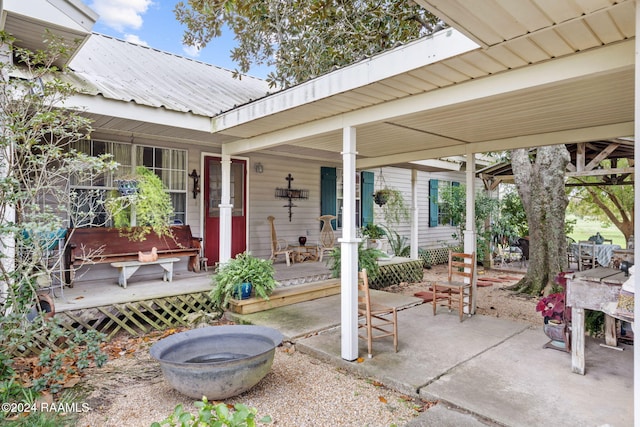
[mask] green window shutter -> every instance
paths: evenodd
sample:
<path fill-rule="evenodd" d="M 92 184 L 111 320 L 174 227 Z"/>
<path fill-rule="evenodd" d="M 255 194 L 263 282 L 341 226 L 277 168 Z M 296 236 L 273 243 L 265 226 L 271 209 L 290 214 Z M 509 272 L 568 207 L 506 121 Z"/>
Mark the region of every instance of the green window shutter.
<path fill-rule="evenodd" d="M 336 215 L 336 203 L 337 199 L 336 188 L 336 168 L 326 167 L 321 167 L 321 196 L 320 200 L 321 210 L 321 215 Z M 335 219 L 332 223 L 333 228 L 336 229 Z"/>
<path fill-rule="evenodd" d="M 451 184 L 452 187 L 459 187 L 461 183 L 453 181 Z M 457 226 L 458 224 L 458 223 L 452 220 L 451 223 L 452 226 Z"/>
<path fill-rule="evenodd" d="M 363 227 L 369 224 L 373 224 L 373 204 L 374 182 L 374 173 L 365 171 L 361 173 L 361 193 L 362 225 Z"/>
<path fill-rule="evenodd" d="M 429 227 L 438 227 L 438 180 L 432 179 L 429 182 Z"/>

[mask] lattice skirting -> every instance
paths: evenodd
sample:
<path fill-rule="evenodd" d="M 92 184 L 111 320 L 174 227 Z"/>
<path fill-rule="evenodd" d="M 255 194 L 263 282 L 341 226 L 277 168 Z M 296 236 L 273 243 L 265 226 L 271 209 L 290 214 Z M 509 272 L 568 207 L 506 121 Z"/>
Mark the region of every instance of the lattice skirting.
<path fill-rule="evenodd" d="M 441 248 L 434 248 L 426 249 L 422 250 L 420 256 L 425 263 L 432 265 L 443 264 L 448 263 L 448 259 L 449 247 L 443 247 Z"/>
<path fill-rule="evenodd" d="M 55 315 L 64 317 L 64 324 L 67 329 L 72 330 L 79 328 L 94 329 L 106 334 L 109 340 L 119 332 L 123 330 L 134 336 L 142 336 L 152 330 L 161 331 L 171 327 L 182 326 L 188 326 L 189 322 L 184 318 L 189 314 L 201 311 L 208 312 L 213 312 L 213 305 L 207 292 L 201 292 L 119 304 L 115 304 L 107 306 L 58 313 Z"/>
<path fill-rule="evenodd" d="M 374 280 L 370 281 L 370 287 L 373 289 L 380 289 L 403 282 L 407 282 L 411 283 L 421 281 L 423 277 L 423 260 L 413 260 L 411 261 L 394 264 L 380 265 L 380 275 Z"/>

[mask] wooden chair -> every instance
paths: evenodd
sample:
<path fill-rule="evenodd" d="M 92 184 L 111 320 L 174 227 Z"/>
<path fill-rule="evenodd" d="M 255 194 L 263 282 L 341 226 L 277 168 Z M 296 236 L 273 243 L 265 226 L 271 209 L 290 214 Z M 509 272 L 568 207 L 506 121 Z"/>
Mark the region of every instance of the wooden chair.
<path fill-rule="evenodd" d="M 359 292 L 358 299 L 358 312 L 359 320 L 358 324 L 359 338 L 366 339 L 368 347 L 368 357 L 372 358 L 372 344 L 373 340 L 390 336 L 393 336 L 395 353 L 398 351 L 398 341 L 397 312 L 395 307 L 389 307 L 379 304 L 371 302 L 368 278 L 365 268 L 359 274 L 358 288 Z M 359 329 L 364 329 L 366 334 L 361 333 Z"/>
<path fill-rule="evenodd" d="M 317 218 L 322 224 L 320 236 L 320 240 L 318 246 L 318 251 L 319 261 L 322 261 L 325 252 L 330 252 L 333 250 L 335 243 L 335 234 L 332 226 L 331 221 L 336 219 L 337 217 L 333 215 L 323 215 Z"/>
<path fill-rule="evenodd" d="M 474 279 L 475 266 L 476 262 L 475 253 L 468 254 L 449 251 L 448 278 L 448 282 L 438 282 L 432 283 L 429 289 L 433 296 L 432 301 L 434 317 L 436 313 L 438 301 L 446 301 L 450 312 L 455 303 L 458 308 L 460 320 L 462 322 L 465 306 L 468 310 L 468 315 L 471 316 L 471 308 L 473 293 L 472 283 Z M 465 294 L 465 289 L 468 289 L 468 294 Z"/>
<path fill-rule="evenodd" d="M 595 241 L 578 241 L 578 267 L 580 271 L 597 267 L 596 252 L 596 245 Z"/>
<path fill-rule="evenodd" d="M 287 266 L 291 266 L 291 262 L 293 249 L 289 248 L 288 243 L 283 239 L 278 239 L 277 236 L 274 223 L 275 217 L 271 216 L 266 217 L 270 223 L 271 229 L 271 254 L 270 259 L 273 260 L 279 255 L 284 255 L 286 262 Z"/>
<path fill-rule="evenodd" d="M 568 265 L 568 269 L 571 269 L 571 267 L 573 263 L 578 264 L 579 261 L 573 246 L 576 243 L 574 239 L 568 236 L 566 236 L 566 243 L 567 247 L 566 249 Z"/>

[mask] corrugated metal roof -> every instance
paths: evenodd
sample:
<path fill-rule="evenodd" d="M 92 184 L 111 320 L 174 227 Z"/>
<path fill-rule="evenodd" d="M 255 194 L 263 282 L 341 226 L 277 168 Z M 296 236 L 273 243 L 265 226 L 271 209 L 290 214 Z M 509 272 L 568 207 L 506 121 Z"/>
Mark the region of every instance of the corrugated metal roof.
<path fill-rule="evenodd" d="M 267 81 L 244 75 L 241 80 L 233 77 L 232 71 L 155 49 L 128 42 L 100 34 L 93 33 L 70 64 L 69 79 L 81 87 L 86 93 L 110 99 L 181 112 L 188 112 L 209 117 L 234 107 L 265 96 L 269 90 Z"/>

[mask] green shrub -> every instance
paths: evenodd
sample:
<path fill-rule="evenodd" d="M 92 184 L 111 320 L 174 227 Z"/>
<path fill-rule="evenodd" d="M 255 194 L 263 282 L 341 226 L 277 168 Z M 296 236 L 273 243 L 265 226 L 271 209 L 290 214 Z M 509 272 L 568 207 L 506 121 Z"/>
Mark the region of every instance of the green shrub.
<path fill-rule="evenodd" d="M 258 411 L 254 408 L 250 408 L 242 404 L 235 404 L 232 411 L 225 403 L 211 404 L 204 396 L 202 401 L 198 401 L 193 404 L 198 408 L 198 413 L 195 415 L 185 411 L 182 404 L 177 405 L 172 414 L 167 418 L 160 422 L 154 422 L 150 427 L 173 426 L 178 426 L 185 427 L 189 426 L 234 427 L 253 427 L 257 425 L 255 418 Z M 268 415 L 257 421 L 262 424 L 271 423 L 271 419 Z"/>

